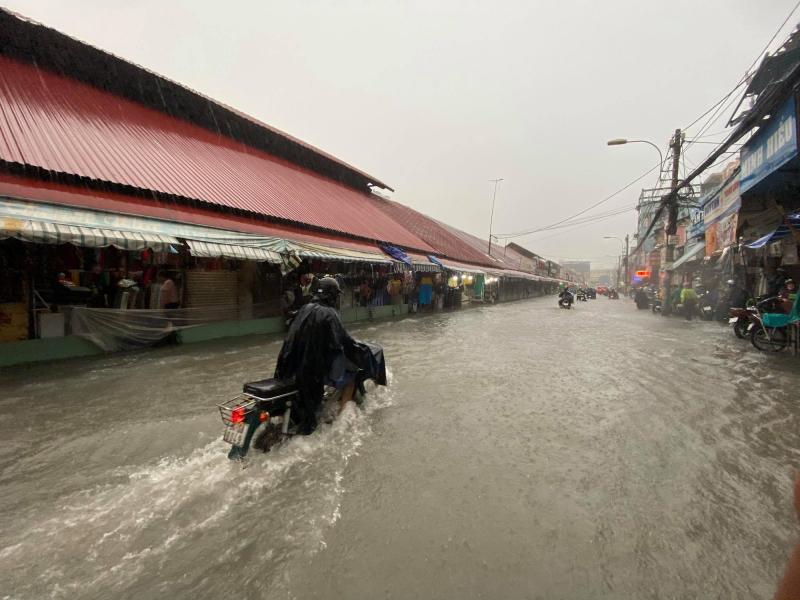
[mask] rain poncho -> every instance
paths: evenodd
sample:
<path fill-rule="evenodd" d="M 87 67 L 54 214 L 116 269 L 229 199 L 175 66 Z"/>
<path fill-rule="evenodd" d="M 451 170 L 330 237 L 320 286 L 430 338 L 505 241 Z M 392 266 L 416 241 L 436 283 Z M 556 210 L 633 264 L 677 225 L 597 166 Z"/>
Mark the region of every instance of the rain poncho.
<path fill-rule="evenodd" d="M 351 351 L 355 343 L 346 331 L 336 310 L 317 299 L 302 307 L 292 323 L 279 355 L 274 377 L 281 379 L 295 379 L 298 388 L 297 419 L 301 432 L 308 433 L 316 427 L 316 413 L 323 399 L 325 382 L 342 378 L 347 365 L 346 354 Z"/>

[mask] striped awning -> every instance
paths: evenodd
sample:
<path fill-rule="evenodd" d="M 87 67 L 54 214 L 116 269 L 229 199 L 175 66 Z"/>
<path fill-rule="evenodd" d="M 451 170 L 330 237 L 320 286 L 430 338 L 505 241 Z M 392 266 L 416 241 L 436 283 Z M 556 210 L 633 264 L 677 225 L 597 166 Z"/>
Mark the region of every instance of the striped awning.
<path fill-rule="evenodd" d="M 445 268 L 451 271 L 478 274 L 484 274 L 487 272 L 487 268 L 450 261 L 451 260 L 440 259 L 440 261 Z"/>
<path fill-rule="evenodd" d="M 281 263 L 281 256 L 270 250 L 262 248 L 236 245 L 203 241 L 189 240 L 187 238 L 186 242 L 189 247 L 191 255 L 195 257 L 218 257 L 242 260 L 250 260 L 277 264 Z"/>
<path fill-rule="evenodd" d="M 303 242 L 286 240 L 282 240 L 282 248 L 281 253 L 294 253 L 299 256 L 305 258 L 324 260 L 347 262 L 361 262 L 377 264 L 390 264 L 392 261 L 385 255 L 377 251 L 373 253 L 352 249 L 325 245 L 312 242 Z"/>
<path fill-rule="evenodd" d="M 427 256 L 413 253 L 408 253 L 408 255 L 411 259 L 412 263 L 412 270 L 418 272 L 440 272 L 443 270 L 440 266 L 433 263 L 429 260 Z"/>
<path fill-rule="evenodd" d="M 24 220 L 0 215 L 0 239 L 13 238 L 23 241 L 36 243 L 59 244 L 69 243 L 79 247 L 98 248 L 113 246 L 124 250 L 137 251 L 149 248 L 158 252 L 169 251 L 182 244 L 177 238 L 167 235 L 150 232 L 138 232 L 68 224 L 41 220 Z"/>

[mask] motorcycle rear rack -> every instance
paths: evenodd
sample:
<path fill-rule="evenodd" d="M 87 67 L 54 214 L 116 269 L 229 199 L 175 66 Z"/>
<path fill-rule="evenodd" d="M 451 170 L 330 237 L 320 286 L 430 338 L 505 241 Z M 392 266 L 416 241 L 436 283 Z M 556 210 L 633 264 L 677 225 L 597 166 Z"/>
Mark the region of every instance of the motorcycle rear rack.
<path fill-rule="evenodd" d="M 239 407 L 243 407 L 245 416 L 254 411 L 258 400 L 247 394 L 243 393 L 216 405 L 219 409 L 222 420 L 227 425 L 232 425 L 233 423 L 231 416 L 232 411 Z"/>
<path fill-rule="evenodd" d="M 246 416 L 255 410 L 259 402 L 265 399 L 244 392 L 222 403 L 217 404 L 223 421 L 226 425 L 232 424 L 231 413 L 236 407 L 243 407 L 245 416 Z M 297 391 L 295 390 L 290 392 L 269 398 L 269 400 L 274 400 L 288 397 L 296 395 Z M 288 406 L 291 406 L 291 402 L 289 402 Z"/>

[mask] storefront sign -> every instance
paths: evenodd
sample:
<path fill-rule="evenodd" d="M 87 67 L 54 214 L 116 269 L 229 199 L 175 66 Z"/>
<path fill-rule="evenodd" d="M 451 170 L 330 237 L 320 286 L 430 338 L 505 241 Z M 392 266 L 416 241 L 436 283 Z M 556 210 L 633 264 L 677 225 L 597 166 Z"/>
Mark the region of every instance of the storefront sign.
<path fill-rule="evenodd" d="M 693 239 L 702 236 L 705 230 L 704 214 L 702 209 L 691 208 L 690 211 L 690 217 L 691 223 L 688 228 L 687 235 L 689 239 Z"/>
<path fill-rule="evenodd" d="M 741 151 L 741 193 L 746 192 L 797 155 L 797 130 L 795 101 L 792 95 L 780 110 L 775 112 L 767 123 L 763 125 L 756 135 L 744 145 Z"/>
<path fill-rule="evenodd" d="M 741 205 L 740 186 L 740 179 L 736 177 L 719 190 L 719 192 L 712 195 L 703 205 L 703 220 L 707 226 L 738 211 Z"/>

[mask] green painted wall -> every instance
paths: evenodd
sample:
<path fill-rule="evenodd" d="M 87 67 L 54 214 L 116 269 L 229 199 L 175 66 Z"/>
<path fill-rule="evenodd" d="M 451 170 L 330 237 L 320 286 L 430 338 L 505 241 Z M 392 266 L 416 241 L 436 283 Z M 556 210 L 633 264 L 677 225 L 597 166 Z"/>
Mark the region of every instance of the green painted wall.
<path fill-rule="evenodd" d="M 0 344 L 0 367 L 33 362 L 39 362 L 93 355 L 98 355 L 104 353 L 101 349 L 87 340 L 76 336 L 68 336 L 64 337 L 27 340 Z"/>
<path fill-rule="evenodd" d="M 4 343 L 0 344 L 0 368 L 20 364 L 103 354 L 102 350 L 87 340 L 76 336 L 67 336 L 62 338 L 38 339 Z M 283 318 L 267 318 L 241 321 L 226 321 L 194 326 L 181 330 L 177 334 L 180 343 L 187 344 L 228 337 L 235 337 L 253 334 L 273 334 L 282 332 L 285 328 Z M 405 315 L 408 311 L 408 304 L 366 308 L 358 307 L 342 309 L 342 318 L 345 323 L 374 319 L 382 319 Z"/>
<path fill-rule="evenodd" d="M 237 321 L 224 321 L 195 326 L 184 329 L 177 333 L 179 342 L 186 344 L 227 337 L 233 337 L 254 334 L 263 334 L 278 333 L 284 330 L 284 322 L 282 318 L 266 318 L 260 319 Z"/>

